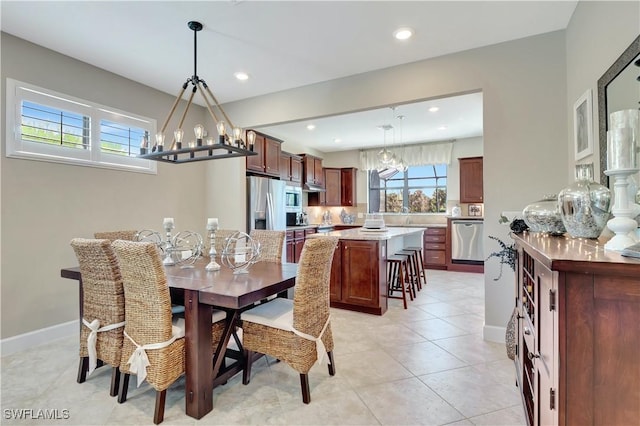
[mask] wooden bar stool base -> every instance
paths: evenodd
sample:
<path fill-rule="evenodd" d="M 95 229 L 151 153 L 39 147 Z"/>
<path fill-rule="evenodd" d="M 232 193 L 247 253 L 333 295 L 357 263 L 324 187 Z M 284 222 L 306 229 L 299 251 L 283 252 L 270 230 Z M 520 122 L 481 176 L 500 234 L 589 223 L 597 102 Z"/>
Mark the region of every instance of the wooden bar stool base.
<path fill-rule="evenodd" d="M 388 290 L 387 294 L 388 298 L 403 300 L 404 309 L 407 309 L 407 291 L 411 300 L 413 299 L 410 288 L 410 284 L 405 284 L 405 277 L 408 277 L 407 256 L 389 256 L 387 259 L 388 281 Z M 401 292 L 401 296 L 394 296 L 393 294 L 398 291 Z"/>
<path fill-rule="evenodd" d="M 419 272 L 419 278 L 421 282 L 418 287 L 419 290 L 421 290 L 423 285 L 426 286 L 427 284 L 426 270 L 424 266 L 423 257 L 423 247 L 410 246 L 412 247 L 406 247 L 405 250 L 409 250 L 414 251 L 415 255 L 415 259 L 416 259 Z"/>

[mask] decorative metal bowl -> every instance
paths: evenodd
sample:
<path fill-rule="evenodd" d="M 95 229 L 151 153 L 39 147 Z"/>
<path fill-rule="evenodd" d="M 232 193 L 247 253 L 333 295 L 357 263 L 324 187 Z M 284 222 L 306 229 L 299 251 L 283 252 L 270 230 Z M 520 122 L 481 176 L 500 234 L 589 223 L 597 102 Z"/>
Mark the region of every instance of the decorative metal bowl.
<path fill-rule="evenodd" d="M 248 234 L 241 232 L 236 232 L 227 238 L 221 256 L 221 260 L 223 264 L 233 270 L 233 274 L 245 274 L 252 265 L 258 261 L 260 254 L 260 243 L 252 239 Z"/>

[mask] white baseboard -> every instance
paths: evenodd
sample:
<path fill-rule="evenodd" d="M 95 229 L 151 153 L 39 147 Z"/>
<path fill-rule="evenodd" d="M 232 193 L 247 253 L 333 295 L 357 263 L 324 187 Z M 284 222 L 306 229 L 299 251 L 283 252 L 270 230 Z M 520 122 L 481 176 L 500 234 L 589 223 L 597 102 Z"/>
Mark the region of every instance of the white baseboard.
<path fill-rule="evenodd" d="M 483 330 L 483 339 L 489 341 L 499 343 L 505 343 L 506 327 L 502 327 L 490 326 L 484 325 Z"/>
<path fill-rule="evenodd" d="M 50 342 L 58 339 L 75 335 L 79 337 L 79 320 L 72 321 L 41 329 L 0 340 L 0 352 L 2 356 L 8 355 Z"/>

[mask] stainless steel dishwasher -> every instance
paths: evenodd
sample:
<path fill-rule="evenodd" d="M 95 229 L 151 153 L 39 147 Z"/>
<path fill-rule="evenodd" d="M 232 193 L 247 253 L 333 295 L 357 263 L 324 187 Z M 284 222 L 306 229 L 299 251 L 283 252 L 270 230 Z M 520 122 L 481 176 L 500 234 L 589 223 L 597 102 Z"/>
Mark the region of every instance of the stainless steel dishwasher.
<path fill-rule="evenodd" d="M 479 220 L 465 219 L 451 220 L 452 229 L 451 230 L 451 261 L 455 263 L 478 264 L 483 264 L 484 260 L 483 239 L 483 221 Z"/>

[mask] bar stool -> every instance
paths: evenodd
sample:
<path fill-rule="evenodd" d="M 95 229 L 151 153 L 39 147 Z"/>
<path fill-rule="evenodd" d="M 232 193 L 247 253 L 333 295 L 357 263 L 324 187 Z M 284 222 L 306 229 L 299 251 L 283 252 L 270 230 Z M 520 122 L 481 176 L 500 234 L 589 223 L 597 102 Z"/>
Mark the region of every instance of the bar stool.
<path fill-rule="evenodd" d="M 388 287 L 388 298 L 399 299 L 403 300 L 404 309 L 407 309 L 407 304 L 406 293 L 408 292 L 411 300 L 413 300 L 413 296 L 410 289 L 405 283 L 405 277 L 408 277 L 408 267 L 407 256 L 396 255 L 387 257 L 388 281 L 387 283 Z M 400 296 L 394 296 L 393 292 L 400 291 L 402 295 Z"/>
<path fill-rule="evenodd" d="M 419 269 L 419 275 L 422 279 L 425 287 L 427 285 L 427 281 L 426 272 L 423 261 L 423 248 L 419 246 L 412 246 L 410 247 L 405 247 L 404 250 L 410 250 L 414 251 L 417 260 L 417 264 Z M 422 285 L 419 284 L 419 290 L 421 289 Z"/>
<path fill-rule="evenodd" d="M 395 255 L 401 255 L 407 257 L 407 263 L 408 273 L 407 280 L 410 284 L 410 289 L 412 292 L 414 297 L 417 297 L 417 290 L 421 288 L 421 286 L 418 274 L 418 268 L 417 261 L 415 257 L 415 252 L 411 250 L 404 250 L 396 252 Z"/>

